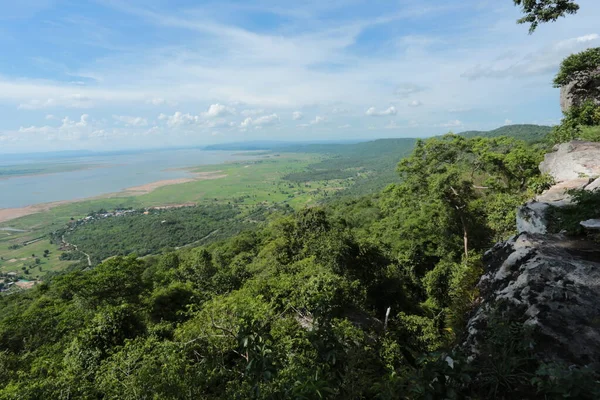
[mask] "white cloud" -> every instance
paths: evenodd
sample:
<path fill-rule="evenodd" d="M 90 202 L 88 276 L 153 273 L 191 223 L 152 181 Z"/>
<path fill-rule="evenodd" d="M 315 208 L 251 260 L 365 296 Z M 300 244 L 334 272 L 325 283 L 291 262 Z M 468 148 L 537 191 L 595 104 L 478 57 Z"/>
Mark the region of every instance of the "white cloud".
<path fill-rule="evenodd" d="M 307 127 L 324 123 L 327 121 L 327 118 L 322 116 L 316 116 L 315 119 L 311 120 L 309 123 L 301 124 L 297 125 L 297 127 L 301 127 L 303 128 Z"/>
<path fill-rule="evenodd" d="M 412 101 L 408 104 L 410 108 L 411 107 L 419 107 L 423 105 L 424 104 L 420 101 L 418 100 L 414 100 Z"/>
<path fill-rule="evenodd" d="M 262 116 L 254 120 L 253 124 L 256 125 L 271 125 L 279 122 L 279 118 L 277 114 L 272 114 L 270 115 Z"/>
<path fill-rule="evenodd" d="M 394 106 L 390 106 L 387 110 L 378 111 L 375 107 L 371 107 L 366 111 L 366 115 L 371 116 L 384 116 L 395 115 L 397 114 L 397 110 Z"/>
<path fill-rule="evenodd" d="M 345 108 L 341 107 L 336 107 L 332 109 L 331 113 L 334 114 L 345 114 L 349 113 L 349 110 Z"/>
<path fill-rule="evenodd" d="M 69 94 L 59 98 L 35 99 L 29 100 L 28 102 L 19 104 L 17 109 L 26 110 L 34 110 L 63 107 L 68 108 L 89 108 L 93 106 L 91 98 L 81 94 Z"/>
<path fill-rule="evenodd" d="M 414 94 L 425 91 L 427 89 L 423 86 L 417 85 L 418 84 L 408 83 L 403 83 L 398 85 L 394 92 L 397 96 L 404 97 L 408 97 Z"/>
<path fill-rule="evenodd" d="M 158 119 L 166 121 L 167 126 L 172 127 L 170 128 L 181 127 L 187 125 L 197 124 L 200 120 L 199 116 L 192 115 L 188 113 L 185 114 L 179 111 L 177 111 L 171 116 L 163 114 L 159 115 Z"/>
<path fill-rule="evenodd" d="M 217 104 L 213 104 L 209 106 L 208 111 L 202 114 L 202 115 L 209 118 L 213 118 L 220 117 L 233 114 L 235 113 L 235 109 L 226 106 L 218 103 Z"/>
<path fill-rule="evenodd" d="M 245 117 L 260 115 L 265 113 L 266 112 L 262 109 L 244 109 L 240 114 Z"/>
<path fill-rule="evenodd" d="M 513 123 L 513 121 L 509 119 L 506 119 L 504 122 L 504 124 L 505 126 L 510 125 L 514 124 Z"/>
<path fill-rule="evenodd" d="M 153 98 L 148 100 L 147 99 L 147 103 L 157 106 L 163 105 L 166 104 L 166 100 L 162 98 L 156 97 Z"/>
<path fill-rule="evenodd" d="M 314 120 L 310 122 L 313 125 L 319 124 L 323 123 L 327 121 L 326 117 L 318 116 L 316 116 Z"/>
<path fill-rule="evenodd" d="M 23 103 L 19 104 L 18 109 L 27 110 L 35 110 L 47 108 L 54 107 L 58 104 L 57 103 L 55 99 L 49 98 L 50 99 L 43 100 L 33 99 L 26 103 Z"/>
<path fill-rule="evenodd" d="M 346 124 L 338 126 L 338 129 L 348 129 L 352 127 L 350 124 Z"/>
<path fill-rule="evenodd" d="M 304 116 L 302 112 L 298 111 L 294 111 L 292 115 L 292 119 L 296 121 L 299 120 L 303 119 Z"/>
<path fill-rule="evenodd" d="M 558 41 L 541 49 L 525 53 L 518 59 L 507 57 L 506 59 L 489 64 L 478 63 L 465 71 L 461 76 L 472 81 L 480 79 L 504 79 L 508 78 L 519 79 L 544 75 L 556 72 L 562 60 L 572 53 L 584 50 L 589 47 L 590 42 L 596 41 L 600 39 L 600 35 L 596 34 L 588 34 L 583 36 Z"/>
<path fill-rule="evenodd" d="M 113 115 L 113 119 L 126 125 L 127 126 L 133 126 L 137 127 L 146 126 L 148 125 L 148 122 L 146 118 L 130 116 L 125 116 Z"/>
<path fill-rule="evenodd" d="M 266 126 L 273 125 L 280 122 L 280 119 L 277 114 L 272 114 L 270 115 L 262 116 L 255 119 L 251 117 L 246 118 L 240 125 L 240 128 L 247 128 L 251 126 L 256 126 L 254 127 L 262 126 Z"/>
<path fill-rule="evenodd" d="M 54 115 L 50 114 L 47 114 L 45 117 L 46 120 L 55 120 L 57 119 Z"/>

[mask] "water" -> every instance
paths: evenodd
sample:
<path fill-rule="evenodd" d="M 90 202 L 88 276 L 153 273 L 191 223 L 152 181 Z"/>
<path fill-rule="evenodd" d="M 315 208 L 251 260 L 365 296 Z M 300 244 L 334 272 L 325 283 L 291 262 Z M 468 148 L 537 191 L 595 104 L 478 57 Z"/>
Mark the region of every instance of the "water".
<path fill-rule="evenodd" d="M 34 160 L 47 165 L 50 162 L 93 164 L 100 167 L 74 171 L 0 179 L 0 208 L 17 208 L 35 204 L 58 201 L 82 199 L 121 191 L 128 188 L 168 179 L 191 177 L 189 172 L 175 169 L 201 165 L 216 164 L 252 158 L 251 154 L 242 154 L 224 151 L 206 151 L 194 149 L 170 150 L 111 155 L 96 155 L 81 157 L 65 157 L 58 159 Z M 0 165 L 13 165 L 33 162 L 30 160 L 4 160 L 0 159 Z"/>

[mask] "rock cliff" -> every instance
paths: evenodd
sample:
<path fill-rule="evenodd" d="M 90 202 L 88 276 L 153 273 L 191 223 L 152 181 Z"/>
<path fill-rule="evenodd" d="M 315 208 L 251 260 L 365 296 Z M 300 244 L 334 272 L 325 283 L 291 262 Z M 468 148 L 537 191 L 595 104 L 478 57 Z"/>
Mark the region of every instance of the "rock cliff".
<path fill-rule="evenodd" d="M 518 212 L 517 223 L 519 234 L 489 250 L 484 257 L 485 272 L 479 283 L 480 303 L 468 322 L 468 332 L 463 345 L 473 360 L 479 356 L 484 333 L 493 313 L 497 313 L 533 331 L 535 357 L 546 362 L 560 361 L 571 365 L 600 367 L 600 244 L 593 234 L 579 237 L 568 237 L 561 233 L 553 234 L 548 233 L 548 214 L 551 208 L 573 206 L 571 196 L 565 191 L 572 188 L 594 191 L 600 189 L 600 143 L 572 142 L 558 146 L 555 152 L 547 155 L 545 160 L 540 166 L 541 171 L 552 175 L 556 184 L 534 200 L 521 207 Z M 600 220 L 581 221 L 582 226 L 591 231 L 600 229 Z"/>
<path fill-rule="evenodd" d="M 579 106 L 585 101 L 589 99 L 593 101 L 597 104 L 600 104 L 600 67 L 593 72 L 585 74 L 584 78 L 581 78 L 561 87 L 560 94 L 560 104 L 562 112 L 566 112 L 573 106 Z"/>

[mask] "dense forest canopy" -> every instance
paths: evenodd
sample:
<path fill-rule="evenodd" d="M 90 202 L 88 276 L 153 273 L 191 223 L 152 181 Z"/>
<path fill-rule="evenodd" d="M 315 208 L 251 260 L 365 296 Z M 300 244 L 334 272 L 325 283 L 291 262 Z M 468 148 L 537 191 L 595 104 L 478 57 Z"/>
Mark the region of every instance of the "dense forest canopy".
<path fill-rule="evenodd" d="M 453 134 L 417 142 L 414 151 L 398 165 L 399 181 L 376 195 L 333 202 L 327 206 L 305 209 L 275 220 L 263 228 L 213 244 L 142 259 L 134 257 L 115 257 L 90 270 L 79 270 L 60 275 L 30 291 L 0 298 L 0 398 L 121 398 L 202 399 L 423 398 L 461 398 L 468 393 L 480 399 L 494 392 L 496 397 L 552 392 L 553 385 L 543 373 L 545 365 L 527 364 L 501 371 L 487 361 L 476 365 L 465 363 L 460 353 L 450 351 L 464 330 L 464 321 L 477 292 L 475 285 L 482 271 L 481 255 L 493 242 L 514 232 L 514 208 L 544 183 L 536 167 L 544 151 L 512 138 L 467 138 Z M 500 323 L 494 333 L 515 351 L 502 357 L 515 357 L 525 350 Z M 490 347 L 491 357 L 503 349 Z M 535 385 L 527 376 L 537 376 Z"/>

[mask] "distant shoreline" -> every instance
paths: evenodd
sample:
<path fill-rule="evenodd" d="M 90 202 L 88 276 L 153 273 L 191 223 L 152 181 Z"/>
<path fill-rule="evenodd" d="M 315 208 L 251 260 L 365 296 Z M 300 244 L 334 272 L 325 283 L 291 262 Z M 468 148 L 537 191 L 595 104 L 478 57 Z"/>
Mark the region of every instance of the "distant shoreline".
<path fill-rule="evenodd" d="M 218 179 L 226 177 L 228 175 L 219 170 L 219 171 L 202 172 L 192 173 L 192 177 L 186 178 L 169 179 L 157 181 L 142 185 L 127 188 L 119 192 L 109 193 L 98 196 L 80 199 L 66 200 L 37 204 L 15 208 L 0 208 L 0 224 L 22 217 L 47 211 L 51 209 L 62 205 L 80 202 L 88 200 L 121 196 L 138 196 L 150 193 L 155 190 L 162 187 L 198 181 Z"/>

